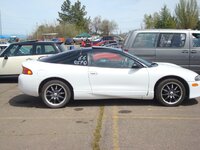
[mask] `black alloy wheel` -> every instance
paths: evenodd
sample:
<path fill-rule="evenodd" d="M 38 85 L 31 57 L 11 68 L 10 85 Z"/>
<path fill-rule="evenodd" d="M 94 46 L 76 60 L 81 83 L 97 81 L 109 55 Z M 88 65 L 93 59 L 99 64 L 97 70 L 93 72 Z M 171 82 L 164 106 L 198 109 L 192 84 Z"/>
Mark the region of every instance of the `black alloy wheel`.
<path fill-rule="evenodd" d="M 44 84 L 44 85 L 42 89 L 41 95 L 42 99 L 47 106 L 51 108 L 59 108 L 63 107 L 70 101 L 71 97 L 71 91 L 69 87 L 63 82 L 59 80 L 52 80 Z"/>
<path fill-rule="evenodd" d="M 180 105 L 185 98 L 186 98 L 186 89 L 184 85 L 179 80 L 175 79 L 166 79 L 159 83 L 159 84 L 156 89 L 156 99 L 162 104 L 166 106 L 176 106 Z"/>

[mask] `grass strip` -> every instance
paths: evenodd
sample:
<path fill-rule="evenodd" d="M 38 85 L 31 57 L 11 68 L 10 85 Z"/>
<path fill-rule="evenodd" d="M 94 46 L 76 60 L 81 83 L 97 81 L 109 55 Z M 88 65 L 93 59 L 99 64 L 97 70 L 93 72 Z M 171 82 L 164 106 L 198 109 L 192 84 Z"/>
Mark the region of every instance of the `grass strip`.
<path fill-rule="evenodd" d="M 100 145 L 99 144 L 101 137 L 101 133 L 103 118 L 104 110 L 104 106 L 100 106 L 99 111 L 97 123 L 96 128 L 93 135 L 94 137 L 92 145 L 93 150 L 100 150 Z"/>

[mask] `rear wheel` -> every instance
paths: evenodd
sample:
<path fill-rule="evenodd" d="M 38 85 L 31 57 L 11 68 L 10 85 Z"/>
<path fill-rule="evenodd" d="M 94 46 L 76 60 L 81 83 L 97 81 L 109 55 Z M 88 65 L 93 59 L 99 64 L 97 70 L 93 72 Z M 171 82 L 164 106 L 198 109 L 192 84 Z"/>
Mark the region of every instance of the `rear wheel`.
<path fill-rule="evenodd" d="M 41 94 L 42 99 L 47 106 L 51 108 L 57 108 L 64 107 L 70 100 L 72 95 L 69 87 L 63 82 L 59 80 L 52 80 L 46 83 L 45 83 L 42 89 Z"/>
<path fill-rule="evenodd" d="M 186 96 L 186 89 L 185 87 L 179 80 L 175 79 L 167 79 L 160 82 L 156 89 L 156 99 L 162 104 L 166 106 L 175 106 L 180 105 L 185 98 Z"/>

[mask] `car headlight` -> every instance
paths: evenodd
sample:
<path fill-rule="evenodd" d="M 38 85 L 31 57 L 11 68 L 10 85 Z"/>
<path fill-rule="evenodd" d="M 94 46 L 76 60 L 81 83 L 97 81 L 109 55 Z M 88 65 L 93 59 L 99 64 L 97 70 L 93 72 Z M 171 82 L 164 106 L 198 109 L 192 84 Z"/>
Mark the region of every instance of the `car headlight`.
<path fill-rule="evenodd" d="M 195 77 L 195 81 L 200 81 L 200 75 L 198 75 Z"/>

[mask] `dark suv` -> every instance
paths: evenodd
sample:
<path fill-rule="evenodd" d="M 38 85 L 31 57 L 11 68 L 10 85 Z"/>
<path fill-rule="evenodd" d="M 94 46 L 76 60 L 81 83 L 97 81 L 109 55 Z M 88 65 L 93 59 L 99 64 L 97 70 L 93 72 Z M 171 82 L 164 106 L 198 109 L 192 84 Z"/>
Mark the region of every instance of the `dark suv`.
<path fill-rule="evenodd" d="M 0 57 L 0 77 L 17 77 L 21 72 L 21 63 L 24 61 L 33 59 L 37 59 L 44 56 L 53 54 L 65 51 L 64 44 L 63 46 L 62 42 L 42 41 L 43 42 L 37 41 L 27 41 L 23 42 L 19 42 L 10 44 L 6 49 L 1 52 Z"/>

